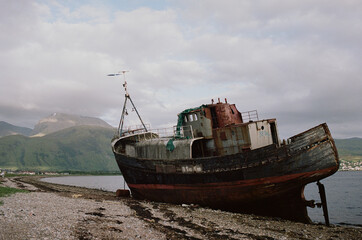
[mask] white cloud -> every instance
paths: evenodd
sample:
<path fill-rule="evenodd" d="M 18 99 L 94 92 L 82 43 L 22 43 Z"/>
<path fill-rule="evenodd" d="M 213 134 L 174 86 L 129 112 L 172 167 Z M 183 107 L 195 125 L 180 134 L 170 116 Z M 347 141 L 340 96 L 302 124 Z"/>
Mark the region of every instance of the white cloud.
<path fill-rule="evenodd" d="M 122 78 L 108 78 L 106 74 L 123 70 L 131 70 L 126 76 L 131 94 L 144 119 L 155 127 L 176 124 L 176 114 L 186 108 L 193 107 L 217 98 L 228 98 L 230 102 L 235 102 L 241 111 L 257 109 L 263 118 L 278 117 L 281 135 L 287 136 L 324 121 L 331 122 L 336 137 L 362 136 L 362 129 L 356 127 L 356 121 L 362 117 L 360 109 L 362 83 L 361 77 L 362 30 L 360 25 L 362 5 L 359 1 L 231 1 L 179 1 L 154 10 L 152 5 L 133 6 L 107 5 L 111 2 L 95 1 L 86 3 L 55 1 L 0 1 L 0 8 L 0 103 L 0 119 L 15 124 L 33 125 L 42 117 L 55 111 L 101 117 L 112 124 L 117 125 L 123 101 Z"/>

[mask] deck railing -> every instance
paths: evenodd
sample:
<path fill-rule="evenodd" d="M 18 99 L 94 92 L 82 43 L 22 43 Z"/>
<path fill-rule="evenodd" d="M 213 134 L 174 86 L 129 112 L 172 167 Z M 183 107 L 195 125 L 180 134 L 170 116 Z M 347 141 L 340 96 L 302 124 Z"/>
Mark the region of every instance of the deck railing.
<path fill-rule="evenodd" d="M 179 127 L 175 126 L 167 128 L 151 129 L 149 124 L 146 125 L 147 130 L 141 125 L 140 125 L 125 127 L 122 132 L 122 137 L 131 135 L 136 134 L 141 135 L 145 135 L 145 139 L 147 134 L 153 137 L 154 138 L 194 138 L 193 132 L 192 130 L 192 126 L 183 126 Z M 150 133 L 154 134 L 150 135 Z"/>
<path fill-rule="evenodd" d="M 242 112 L 241 114 L 243 121 L 244 122 L 257 121 L 259 120 L 257 110 L 251 110 L 253 111 Z"/>

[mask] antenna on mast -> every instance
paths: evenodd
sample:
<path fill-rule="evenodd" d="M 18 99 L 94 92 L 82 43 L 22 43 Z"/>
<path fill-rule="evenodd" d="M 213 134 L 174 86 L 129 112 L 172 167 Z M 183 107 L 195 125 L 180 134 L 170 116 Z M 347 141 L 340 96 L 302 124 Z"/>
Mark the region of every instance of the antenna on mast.
<path fill-rule="evenodd" d="M 123 86 L 125 90 L 125 94 L 128 96 L 129 96 L 127 89 L 126 74 L 126 72 L 130 72 L 128 71 L 121 71 L 123 76 L 124 81 Z"/>
<path fill-rule="evenodd" d="M 127 90 L 127 83 L 125 75 L 126 72 L 130 72 L 124 70 L 117 73 L 111 74 L 106 75 L 109 76 L 118 76 L 122 74 L 124 79 L 123 88 L 124 86 L 125 94 L 125 99 L 123 107 L 123 109 L 119 125 L 118 130 L 118 134 L 121 138 L 123 132 L 121 131 L 123 130 L 124 116 L 128 114 L 126 109 L 127 99 L 129 99 L 141 122 L 146 132 L 148 131 L 139 114 L 136 107 L 133 102 Z"/>
<path fill-rule="evenodd" d="M 125 70 L 121 71 L 117 73 L 111 74 L 106 75 L 109 76 L 118 76 L 122 74 L 123 76 L 124 81 L 123 86 L 125 90 L 125 94 L 128 95 L 129 95 L 127 91 L 127 87 L 126 76 L 125 77 L 126 72 L 130 72 L 128 70 Z"/>

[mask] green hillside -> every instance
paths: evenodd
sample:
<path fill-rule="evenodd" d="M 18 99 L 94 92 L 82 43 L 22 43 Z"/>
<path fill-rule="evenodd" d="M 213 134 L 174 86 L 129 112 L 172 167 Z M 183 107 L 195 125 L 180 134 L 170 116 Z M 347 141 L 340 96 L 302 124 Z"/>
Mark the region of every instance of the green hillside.
<path fill-rule="evenodd" d="M 336 144 L 338 151 L 341 165 L 340 166 L 340 170 L 361 170 L 362 168 L 362 139 L 360 138 L 351 138 L 349 139 L 335 139 Z"/>
<path fill-rule="evenodd" d="M 341 156 L 344 155 L 352 155 L 356 156 L 358 155 L 362 156 L 362 138 L 351 138 L 347 139 L 335 139 L 335 142 L 337 146 L 338 151 Z"/>
<path fill-rule="evenodd" d="M 32 129 L 29 128 L 16 126 L 3 121 L 0 121 L 0 137 L 12 135 L 16 135 L 18 134 L 28 136 L 31 134 L 32 130 Z"/>
<path fill-rule="evenodd" d="M 95 126 L 78 126 L 69 128 L 41 137 L 9 136 L 0 138 L 0 168 L 19 170 L 48 171 L 100 171 L 104 172 L 109 171 L 119 171 L 111 150 L 110 141 L 114 133 L 112 129 Z"/>

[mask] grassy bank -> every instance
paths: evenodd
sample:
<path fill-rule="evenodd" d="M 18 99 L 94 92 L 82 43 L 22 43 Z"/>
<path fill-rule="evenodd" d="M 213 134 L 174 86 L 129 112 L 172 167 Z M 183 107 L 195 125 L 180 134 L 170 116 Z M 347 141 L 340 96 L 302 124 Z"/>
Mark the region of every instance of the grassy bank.
<path fill-rule="evenodd" d="M 28 192 L 28 191 L 20 189 L 13 188 L 1 186 L 0 184 L 0 198 L 3 197 L 5 197 L 18 192 Z M 4 204 L 3 203 L 0 199 L 0 205 Z"/>

